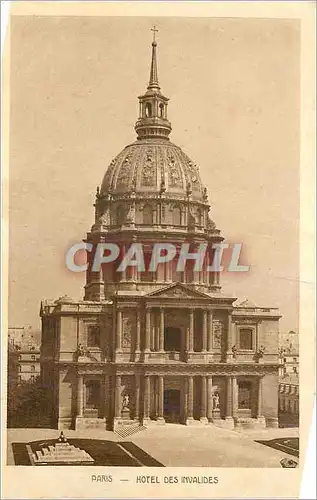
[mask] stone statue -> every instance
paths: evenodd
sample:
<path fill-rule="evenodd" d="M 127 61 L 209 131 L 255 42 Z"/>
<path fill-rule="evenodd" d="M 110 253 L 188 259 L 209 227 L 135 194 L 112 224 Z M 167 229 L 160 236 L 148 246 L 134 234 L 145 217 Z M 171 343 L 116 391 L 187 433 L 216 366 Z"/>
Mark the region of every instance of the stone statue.
<path fill-rule="evenodd" d="M 214 407 L 214 409 L 218 410 L 220 406 L 220 398 L 218 393 L 215 393 L 213 397 Z"/>
<path fill-rule="evenodd" d="M 130 395 L 126 394 L 123 396 L 122 407 L 122 411 L 124 410 L 129 409 L 129 396 Z"/>

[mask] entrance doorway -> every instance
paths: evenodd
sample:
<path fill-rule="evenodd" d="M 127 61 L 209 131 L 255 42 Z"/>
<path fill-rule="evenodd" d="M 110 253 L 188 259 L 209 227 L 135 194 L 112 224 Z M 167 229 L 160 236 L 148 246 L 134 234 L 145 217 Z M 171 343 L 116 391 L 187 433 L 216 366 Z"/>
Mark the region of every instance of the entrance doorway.
<path fill-rule="evenodd" d="M 180 399 L 180 391 L 176 389 L 169 389 L 164 391 L 164 417 L 166 422 L 175 423 L 180 422 L 180 412 L 181 408 Z"/>
<path fill-rule="evenodd" d="M 100 390 L 101 388 L 99 380 L 91 380 L 86 382 L 85 387 L 86 390 L 85 407 L 84 415 L 88 417 L 98 417 L 100 405 Z"/>
<path fill-rule="evenodd" d="M 170 327 L 166 327 L 164 330 L 164 350 L 167 351 L 180 352 L 181 350 L 181 330 L 180 328 Z"/>

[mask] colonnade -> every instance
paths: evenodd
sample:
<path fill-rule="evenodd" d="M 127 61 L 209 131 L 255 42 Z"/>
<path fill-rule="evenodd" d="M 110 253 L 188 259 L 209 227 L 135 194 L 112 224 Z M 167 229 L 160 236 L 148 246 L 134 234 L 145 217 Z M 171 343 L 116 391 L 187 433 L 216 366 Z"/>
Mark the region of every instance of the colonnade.
<path fill-rule="evenodd" d="M 185 347 L 185 351 L 191 353 L 194 351 L 195 322 L 194 319 L 195 310 L 202 310 L 202 352 L 206 353 L 212 351 L 213 347 L 213 314 L 211 309 L 188 308 L 188 327 L 186 330 Z M 164 338 L 166 322 L 165 315 L 166 308 L 163 307 L 147 306 L 145 310 L 144 342 L 142 342 L 142 350 L 149 353 L 151 346 L 151 331 L 154 319 L 154 314 L 158 312 L 159 316 L 159 327 L 156 334 L 157 336 L 155 344 L 156 348 L 155 351 L 164 352 Z M 115 342 L 115 348 L 116 352 L 121 352 L 122 348 L 123 308 L 116 309 L 116 321 L 114 326 Z M 136 328 L 135 351 L 140 353 L 141 347 L 141 328 L 142 314 L 140 309 L 136 310 Z M 227 338 L 228 342 L 228 349 L 232 348 L 232 339 L 231 316 L 229 313 L 228 318 Z"/>

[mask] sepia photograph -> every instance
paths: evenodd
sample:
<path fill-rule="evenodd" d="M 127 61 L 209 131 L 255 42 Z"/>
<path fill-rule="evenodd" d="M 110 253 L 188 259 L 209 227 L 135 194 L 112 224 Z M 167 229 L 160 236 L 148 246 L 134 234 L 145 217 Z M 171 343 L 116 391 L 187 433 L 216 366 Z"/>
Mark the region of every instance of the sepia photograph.
<path fill-rule="evenodd" d="M 300 443 L 300 342 L 305 333 L 300 326 L 301 24 L 298 18 L 143 15 L 100 15 L 88 14 L 12 15 L 10 19 L 10 105 L 8 191 L 8 305 L 6 346 L 6 464 L 28 470 L 67 466 L 89 466 L 89 481 L 110 486 L 115 468 L 150 467 L 120 480 L 128 486 L 156 483 L 207 485 L 215 491 L 223 469 L 299 469 L 303 458 Z M 200 497 L 198 492 L 190 489 L 186 495 Z M 170 477 L 163 468 L 176 468 Z"/>

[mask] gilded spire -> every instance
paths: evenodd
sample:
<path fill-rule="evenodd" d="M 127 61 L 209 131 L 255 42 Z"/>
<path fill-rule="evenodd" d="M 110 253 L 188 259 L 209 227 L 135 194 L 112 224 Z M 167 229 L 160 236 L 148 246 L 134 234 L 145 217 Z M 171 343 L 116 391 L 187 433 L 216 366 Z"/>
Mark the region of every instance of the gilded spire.
<path fill-rule="evenodd" d="M 158 31 L 155 24 L 151 30 L 153 33 L 152 52 L 152 56 L 150 74 L 149 84 L 148 87 L 149 89 L 154 88 L 159 88 L 158 76 L 157 67 L 157 59 L 156 50 L 157 44 L 155 39 L 155 35 Z"/>

